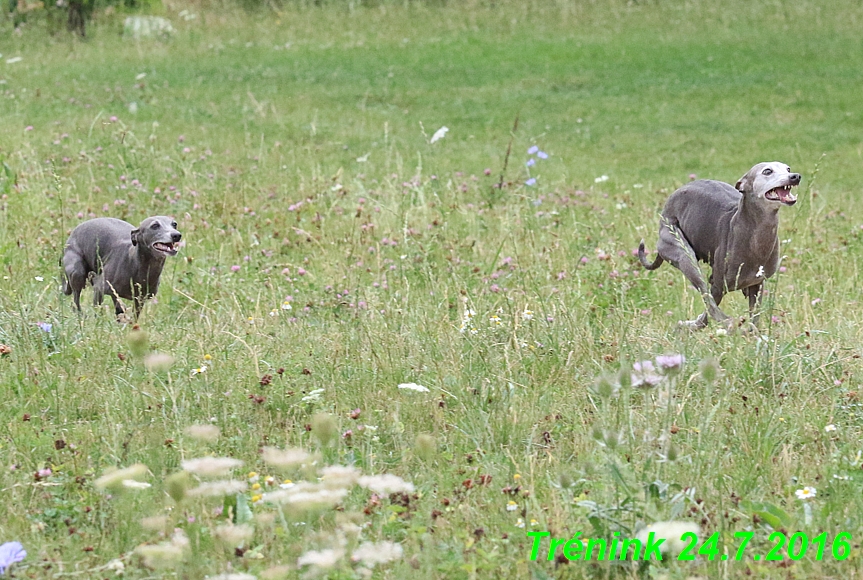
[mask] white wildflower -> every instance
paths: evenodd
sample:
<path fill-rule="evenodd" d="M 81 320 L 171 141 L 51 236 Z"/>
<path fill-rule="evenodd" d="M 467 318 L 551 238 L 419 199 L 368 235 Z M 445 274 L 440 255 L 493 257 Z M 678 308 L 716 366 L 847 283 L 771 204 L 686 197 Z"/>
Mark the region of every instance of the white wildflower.
<path fill-rule="evenodd" d="M 445 137 L 445 136 L 449 130 L 446 126 L 443 126 L 434 133 L 429 141 L 430 145 L 441 139 Z"/>
<path fill-rule="evenodd" d="M 601 183 L 609 180 L 609 176 L 605 175 L 601 175 L 601 176 L 594 179 L 595 183 Z"/>
<path fill-rule="evenodd" d="M 803 489 L 797 490 L 795 492 L 796 497 L 801 500 L 805 501 L 816 497 L 817 493 L 816 487 L 805 486 Z"/>
<path fill-rule="evenodd" d="M 301 402 L 308 403 L 320 402 L 322 396 L 326 389 L 320 388 L 322 389 L 316 389 L 309 392 L 306 396 L 302 397 Z"/>
<path fill-rule="evenodd" d="M 380 495 L 389 495 L 395 493 L 413 493 L 415 488 L 412 483 L 405 481 L 401 478 L 392 474 L 383 474 L 379 475 L 363 476 L 359 478 L 358 483 L 361 487 L 368 489 Z"/>
<path fill-rule="evenodd" d="M 144 361 L 144 365 L 147 370 L 151 372 L 167 372 L 173 364 L 175 360 L 173 356 L 163 353 L 152 353 L 145 356 Z"/>
<path fill-rule="evenodd" d="M 361 474 L 359 470 L 353 467 L 336 465 L 332 465 L 321 470 L 321 475 L 322 483 L 327 489 L 340 488 L 348 488 L 354 485 Z"/>
<path fill-rule="evenodd" d="M 137 481 L 131 479 L 127 479 L 122 481 L 123 487 L 131 489 L 144 489 L 152 487 L 150 483 Z"/>
<path fill-rule="evenodd" d="M 227 475 L 230 471 L 243 465 L 243 461 L 227 457 L 205 457 L 195 459 L 185 460 L 181 462 L 182 469 L 190 473 L 204 477 L 214 477 Z"/>
<path fill-rule="evenodd" d="M 239 546 L 250 540 L 254 534 L 254 530 L 252 526 L 245 524 L 238 525 L 230 524 L 216 526 L 213 532 L 213 536 L 218 540 L 230 546 Z"/>
<path fill-rule="evenodd" d="M 192 489 L 187 492 L 189 496 L 196 497 L 212 497 L 230 495 L 238 493 L 242 493 L 246 491 L 248 487 L 247 483 L 243 481 L 231 480 L 221 480 L 217 481 L 203 483 L 196 488 Z"/>
<path fill-rule="evenodd" d="M 407 390 L 418 392 L 429 392 L 429 389 L 427 387 L 420 385 L 416 383 L 403 383 L 398 385 L 398 389 Z"/>
<path fill-rule="evenodd" d="M 524 310 L 521 315 L 523 320 L 528 321 L 532 320 L 534 317 L 534 312 L 531 310 L 526 306 Z"/>
<path fill-rule="evenodd" d="M 220 434 L 220 430 L 218 426 L 209 424 L 200 424 L 187 427 L 184 431 L 185 434 L 190 437 L 197 440 L 207 442 L 213 442 L 217 440 Z"/>
<path fill-rule="evenodd" d="M 202 365 L 201 367 L 195 368 L 190 371 L 190 376 L 194 376 L 205 373 L 206 372 L 208 368 L 206 365 Z"/>
<path fill-rule="evenodd" d="M 297 566 L 313 566 L 318 568 L 327 569 L 334 567 L 344 555 L 344 550 L 326 549 L 318 551 L 309 551 L 299 557 L 297 561 Z"/>
<path fill-rule="evenodd" d="M 148 469 L 145 465 L 138 463 L 123 469 L 115 469 L 106 471 L 101 477 L 94 481 L 94 486 L 101 491 L 106 489 L 116 491 L 121 487 L 126 486 L 126 481 L 136 481 L 144 477 L 148 473 Z"/>
<path fill-rule="evenodd" d="M 655 539 L 666 539 L 660 546 L 660 551 L 664 554 L 669 553 L 676 554 L 682 551 L 686 545 L 686 542 L 681 540 L 681 536 L 686 533 L 690 532 L 698 536 L 700 532 L 700 527 L 696 524 L 691 522 L 677 521 L 665 521 L 654 523 L 643 528 L 636 534 L 636 538 L 644 545 L 645 545 L 652 532 Z"/>
<path fill-rule="evenodd" d="M 312 456 L 304 450 L 300 448 L 288 448 L 283 450 L 273 447 L 267 446 L 262 449 L 262 458 L 265 463 L 277 468 L 289 468 L 299 466 L 310 461 Z"/>
<path fill-rule="evenodd" d="M 837 426 L 836 428 L 835 424 L 829 424 L 824 427 L 825 432 L 833 432 L 837 430 Z"/>
<path fill-rule="evenodd" d="M 369 567 L 373 567 L 378 564 L 383 564 L 403 558 L 403 550 L 401 545 L 393 542 L 384 541 L 378 543 L 364 542 L 357 547 L 353 552 L 351 558 L 355 562 L 360 562 Z"/>

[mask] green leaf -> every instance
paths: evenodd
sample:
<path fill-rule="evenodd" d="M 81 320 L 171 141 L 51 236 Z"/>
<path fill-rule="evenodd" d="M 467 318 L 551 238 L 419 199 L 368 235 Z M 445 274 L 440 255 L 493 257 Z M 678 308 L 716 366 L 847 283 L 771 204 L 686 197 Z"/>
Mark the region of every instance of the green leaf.
<path fill-rule="evenodd" d="M 253 515 L 248 503 L 248 498 L 243 494 L 237 494 L 235 499 L 236 503 L 236 511 L 234 521 L 234 523 L 239 524 L 247 523 L 253 519 Z"/>

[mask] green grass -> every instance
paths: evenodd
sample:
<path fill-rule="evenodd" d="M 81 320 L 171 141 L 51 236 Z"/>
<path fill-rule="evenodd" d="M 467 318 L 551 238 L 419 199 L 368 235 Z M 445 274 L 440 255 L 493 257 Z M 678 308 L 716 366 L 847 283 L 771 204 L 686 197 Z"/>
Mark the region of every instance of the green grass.
<path fill-rule="evenodd" d="M 1 408 L 0 541 L 20 540 L 29 552 L 18 577 L 113 576 L 103 565 L 121 557 L 127 578 L 156 577 L 132 551 L 165 538 L 139 524 L 144 516 L 167 515 L 162 532 L 179 526 L 191 538 L 190 556 L 174 568 L 177 578 L 200 578 L 234 569 L 257 575 L 279 564 L 295 568 L 301 553 L 365 541 L 399 541 L 405 557 L 375 569 L 374 577 L 475 578 L 774 577 L 848 578 L 858 576 L 863 520 L 860 391 L 861 177 L 863 7 L 850 3 L 715 1 L 671 4 L 531 2 L 500 6 L 287 9 L 262 16 L 213 11 L 187 23 L 168 10 L 179 32 L 172 41 L 131 43 L 120 38 L 121 17 L 99 14 L 87 40 L 47 35 L 36 13 L 19 35 L 0 19 L 0 341 L 13 349 L 0 359 L 0 380 L 7 403 Z M 769 282 L 761 336 L 676 333 L 676 321 L 698 315 L 701 300 L 673 267 L 646 274 L 631 254 L 641 238 L 655 246 L 658 211 L 667 195 L 693 175 L 733 182 L 757 161 L 783 160 L 805 176 L 798 205 L 780 212 L 785 271 Z M 165 268 L 157 301 L 147 304 L 141 322 L 151 349 L 176 359 L 168 372 L 149 370 L 107 308 L 78 317 L 59 290 L 59 259 L 69 230 L 86 217 L 109 215 L 137 222 L 154 213 L 176 216 L 188 245 Z M 353 465 L 367 474 L 394 473 L 417 486 L 414 496 L 372 499 L 369 491 L 354 487 L 337 510 L 314 511 L 284 521 L 267 502 L 251 506 L 255 533 L 244 558 L 214 542 L 214 528 L 228 520 L 219 500 L 173 502 L 164 483 L 185 459 L 211 454 L 244 460 L 244 472 L 315 481 L 315 469 L 278 473 L 258 456 L 261 446 L 298 446 L 319 454 L 320 465 Z M 642 525 L 669 519 L 699 523 L 703 540 L 716 531 L 733 560 L 740 530 L 754 532 L 743 562 L 666 562 L 637 570 L 609 563 L 529 561 L 531 542 L 524 531 L 550 530 L 553 536 L 629 537 Z M 854 535 L 848 560 L 753 561 L 770 550 L 772 530 Z M 612 398 L 596 395 L 595 378 L 665 352 L 687 356 L 681 373 L 653 392 L 625 389 Z M 112 496 L 93 484 L 106 469 L 145 463 L 151 488 Z M 334 417 L 339 437 L 325 446 L 307 429 L 321 412 Z M 222 428 L 214 443 L 193 440 L 183 430 L 204 422 Z M 700 377 L 699 362 L 718 359 L 723 374 L 712 384 Z M 332 578 L 355 578 L 359 567 L 345 558 L 329 573 Z M 743 315 L 746 300 L 734 294 L 721 305 L 728 314 Z M 527 170 L 527 149 L 535 144 L 551 156 Z M 808 517 L 795 490 L 817 487 Z M 427 386 L 428 394 L 397 389 L 407 381 Z M 477 333 L 459 331 L 468 308 Z M 444 139 L 427 142 L 441 125 L 451 129 Z M 512 142 L 502 190 L 496 187 Z M 322 388 L 319 402 L 301 399 Z M 363 525 L 358 540 L 347 521 Z"/>

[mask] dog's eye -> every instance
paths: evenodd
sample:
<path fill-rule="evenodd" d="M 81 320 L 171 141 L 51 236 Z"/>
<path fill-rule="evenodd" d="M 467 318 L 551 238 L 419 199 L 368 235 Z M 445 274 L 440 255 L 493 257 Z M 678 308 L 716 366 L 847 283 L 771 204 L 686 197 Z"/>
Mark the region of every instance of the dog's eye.
<path fill-rule="evenodd" d="M 155 230 L 160 228 L 160 224 L 157 222 L 156 222 L 151 225 L 151 229 Z"/>
<path fill-rule="evenodd" d="M 173 223 L 171 224 L 173 228 L 176 228 L 178 224 L 174 221 L 175 222 L 171 222 Z"/>
<path fill-rule="evenodd" d="M 770 168 L 765 168 L 762 172 L 762 174 L 768 176 L 772 174 L 773 172 L 774 171 Z"/>

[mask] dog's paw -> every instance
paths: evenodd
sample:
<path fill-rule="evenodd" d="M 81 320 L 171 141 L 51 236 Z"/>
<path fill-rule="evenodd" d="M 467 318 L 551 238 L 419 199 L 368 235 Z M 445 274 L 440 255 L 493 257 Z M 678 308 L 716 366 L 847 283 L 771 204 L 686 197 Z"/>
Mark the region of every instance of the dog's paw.
<path fill-rule="evenodd" d="M 682 331 L 689 332 L 695 332 L 703 329 L 708 325 L 699 318 L 698 319 L 685 321 L 678 321 L 678 329 Z"/>

